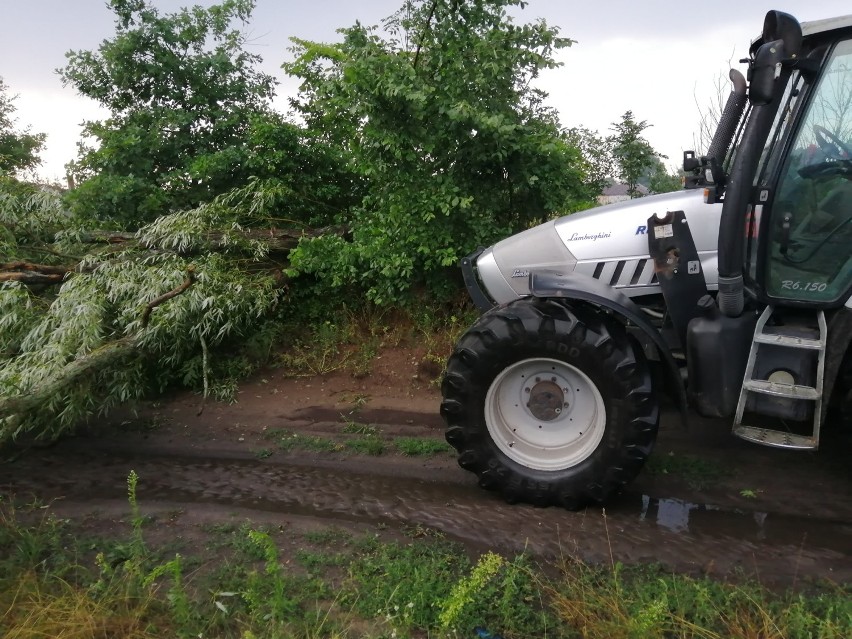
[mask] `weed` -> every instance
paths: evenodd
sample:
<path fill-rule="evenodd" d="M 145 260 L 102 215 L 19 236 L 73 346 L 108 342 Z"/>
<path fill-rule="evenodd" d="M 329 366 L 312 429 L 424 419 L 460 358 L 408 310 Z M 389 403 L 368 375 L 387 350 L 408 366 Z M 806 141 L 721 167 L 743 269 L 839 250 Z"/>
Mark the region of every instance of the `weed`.
<path fill-rule="evenodd" d="M 351 533 L 342 529 L 335 527 L 330 527 L 325 529 L 317 531 L 310 531 L 303 533 L 303 537 L 307 542 L 318 545 L 327 546 L 335 546 L 340 547 L 350 544 L 353 538 Z"/>
<path fill-rule="evenodd" d="M 732 584 L 671 574 L 659 566 L 625 567 L 617 564 L 609 569 L 593 568 L 569 558 L 563 566 L 563 574 L 549 592 L 552 608 L 569 630 L 589 639 L 613 639 L 680 637 L 715 637 L 736 638 L 765 637 L 829 637 L 836 639 L 847 636 L 852 629 L 852 601 L 843 589 L 810 598 L 789 595 L 780 598 L 756 583 Z"/>
<path fill-rule="evenodd" d="M 401 532 L 407 537 L 414 539 L 421 539 L 425 538 L 438 539 L 445 539 L 446 536 L 444 532 L 438 529 L 419 524 L 412 526 L 403 526 Z"/>
<path fill-rule="evenodd" d="M 0 506 L 0 558 L 0 566 L 9 574 L 17 570 L 24 571 L 35 570 L 63 572 L 61 564 L 54 561 L 62 556 L 62 550 L 65 544 L 63 537 L 67 522 L 59 519 L 46 509 L 36 504 L 25 506 L 22 514 L 26 516 L 37 513 L 39 516 L 34 524 L 27 526 L 22 525 L 18 518 L 18 510 L 13 502 Z"/>
<path fill-rule="evenodd" d="M 283 368 L 286 374 L 296 377 L 324 375 L 343 368 L 349 360 L 351 352 L 343 346 L 353 338 L 352 326 L 347 323 L 340 324 L 327 320 L 310 328 L 304 338 L 295 340 L 293 344 L 283 353 L 279 357 L 278 365 Z"/>
<path fill-rule="evenodd" d="M 349 413 L 351 414 L 363 407 L 369 402 L 370 398 L 369 394 L 361 393 L 355 393 L 352 395 L 346 397 L 346 401 L 352 402 L 352 411 Z"/>
<path fill-rule="evenodd" d="M 384 619 L 398 607 L 406 610 L 406 618 L 412 627 L 425 628 L 435 627 L 437 623 L 437 610 L 433 604 L 442 600 L 449 594 L 458 575 L 468 567 L 469 563 L 462 549 L 454 544 L 445 542 L 425 541 L 404 545 L 396 543 L 380 543 L 375 537 L 367 536 L 357 540 L 356 553 L 349 567 L 349 579 L 343 586 L 343 602 L 351 605 L 355 611 L 368 618 L 378 617 Z"/>
<path fill-rule="evenodd" d="M 381 431 L 378 427 L 372 424 L 366 424 L 347 419 L 341 415 L 344 420 L 344 425 L 341 431 L 346 434 L 351 434 L 371 436 L 375 437 L 379 435 Z"/>
<path fill-rule="evenodd" d="M 488 552 L 480 558 L 470 575 L 459 580 L 453 587 L 449 595 L 441 603 L 441 611 L 439 617 L 439 623 L 444 630 L 449 630 L 455 627 L 463 609 L 473 603 L 474 598 L 497 573 L 503 564 L 503 558 L 492 552 Z"/>
<path fill-rule="evenodd" d="M 367 435 L 346 442 L 346 447 L 360 454 L 375 456 L 379 456 L 383 454 L 385 450 L 385 443 L 379 437 Z"/>
<path fill-rule="evenodd" d="M 763 492 L 761 489 L 750 489 L 746 488 L 739 491 L 740 496 L 749 499 L 756 499 L 759 495 L 759 494 Z"/>
<path fill-rule="evenodd" d="M 142 528 L 144 521 L 139 508 L 136 495 L 138 480 L 138 476 L 135 470 L 131 470 L 127 479 L 127 484 L 128 500 L 131 510 L 131 540 L 130 544 L 131 558 L 141 562 L 146 554 L 146 550 L 143 539 Z"/>
<path fill-rule="evenodd" d="M 253 451 L 253 454 L 259 459 L 265 459 L 272 456 L 275 452 L 271 449 L 266 447 Z"/>
<path fill-rule="evenodd" d="M 338 553 L 329 553 L 305 550 L 300 550 L 296 552 L 296 559 L 303 567 L 310 571 L 315 571 L 321 568 L 346 565 L 347 559 L 345 555 Z"/>
<path fill-rule="evenodd" d="M 430 456 L 450 453 L 454 451 L 445 441 L 429 438 L 400 437 L 393 440 L 393 444 L 403 455 L 410 456 Z"/>
<path fill-rule="evenodd" d="M 344 449 L 340 443 L 325 437 L 307 435 L 280 430 L 275 431 L 269 431 L 266 436 L 275 439 L 279 449 L 283 451 L 302 450 L 306 450 L 318 452 L 338 452 Z"/>
<path fill-rule="evenodd" d="M 124 637 L 136 639 L 147 639 L 163 636 L 156 628 L 170 627 L 169 621 L 150 591 L 138 597 L 127 597 L 121 584 L 115 584 L 104 592 L 97 593 L 68 581 L 31 572 L 22 572 L 0 592 L 0 628 L 8 638 L 41 637 Z"/>
<path fill-rule="evenodd" d="M 230 545 L 237 554 L 238 558 L 242 560 L 257 561 L 261 561 L 266 558 L 265 549 L 258 541 L 253 538 L 253 534 L 258 535 L 264 535 L 269 539 L 269 530 L 263 526 L 257 526 L 249 521 L 244 521 L 239 526 L 235 532 L 231 535 Z"/>
<path fill-rule="evenodd" d="M 286 579 L 279 560 L 277 548 L 267 533 L 250 529 L 248 533 L 249 540 L 257 547 L 264 559 L 264 576 L 259 575 L 256 571 L 250 572 L 247 586 L 242 596 L 248 607 L 250 614 L 255 621 L 262 621 L 273 626 L 282 625 L 296 611 L 296 602 L 288 596 Z"/>
<path fill-rule="evenodd" d="M 690 455 L 676 455 L 673 451 L 666 454 L 653 454 L 646 463 L 645 472 L 661 475 L 671 475 L 679 477 L 693 490 L 703 490 L 729 474 L 728 470 L 711 461 Z"/>

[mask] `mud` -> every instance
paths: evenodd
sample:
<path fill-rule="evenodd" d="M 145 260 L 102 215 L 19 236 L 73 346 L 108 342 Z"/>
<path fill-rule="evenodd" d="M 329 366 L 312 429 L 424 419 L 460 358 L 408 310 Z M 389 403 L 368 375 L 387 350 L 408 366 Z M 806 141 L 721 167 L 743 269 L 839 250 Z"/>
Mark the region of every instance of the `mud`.
<path fill-rule="evenodd" d="M 451 454 L 412 458 L 390 451 L 376 458 L 343 450 L 319 452 L 276 450 L 276 438 L 294 434 L 346 439 L 344 425 L 368 424 L 388 442 L 399 436 L 442 439 L 436 387 L 418 376 L 416 356 L 401 351 L 388 355 L 369 379 L 356 380 L 342 374 L 307 380 L 286 380 L 270 372 L 244 385 L 237 405 L 208 404 L 198 416 L 199 398 L 186 394 L 143 407 L 138 415 L 119 415 L 45 450 L 7 451 L 0 472 L 0 494 L 46 501 L 63 517 L 110 521 L 126 512 L 126 479 L 131 468 L 139 474 L 138 498 L 148 512 L 169 513 L 169 529 L 190 538 L 197 522 L 235 514 L 299 527 L 332 525 L 363 529 L 392 530 L 415 526 L 439 530 L 476 552 L 490 547 L 505 552 L 527 551 L 546 559 L 569 555 L 593 562 L 660 562 L 678 571 L 727 577 L 743 573 L 780 585 L 820 578 L 843 583 L 852 581 L 852 485 L 848 463 L 849 437 L 835 438 L 820 453 L 794 453 L 760 448 L 732 438 L 725 422 L 692 418 L 685 432 L 676 413 L 665 412 L 655 455 L 660 459 L 692 460 L 720 473 L 696 488 L 689 472 L 648 472 L 605 507 L 576 512 L 504 504 L 497 496 L 479 489 L 473 476 L 459 468 Z"/>

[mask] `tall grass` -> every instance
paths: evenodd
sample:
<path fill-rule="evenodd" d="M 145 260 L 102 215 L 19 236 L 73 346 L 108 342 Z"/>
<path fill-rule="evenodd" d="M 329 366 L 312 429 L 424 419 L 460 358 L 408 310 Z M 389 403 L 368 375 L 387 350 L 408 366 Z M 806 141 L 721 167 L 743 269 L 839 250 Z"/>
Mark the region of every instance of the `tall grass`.
<path fill-rule="evenodd" d="M 847 639 L 852 636 L 852 591 L 848 585 L 808 584 L 808 588 L 779 593 L 750 580 L 734 583 L 675 574 L 660 566 L 591 566 L 571 556 L 541 568 L 529 556 L 507 557 L 491 551 L 472 561 L 461 546 L 424 527 L 403 530 L 411 538 L 387 542 L 378 531 L 356 535 L 337 528 L 314 531 L 294 540 L 292 532 L 260 527 L 247 522 L 209 525 L 198 532 L 207 540 L 170 556 L 144 539 L 147 522 L 140 514 L 136 496 L 137 479 L 133 473 L 128 479 L 129 528 L 120 539 L 81 539 L 72 523 L 55 518 L 44 505 L 0 502 L 0 637 L 14 639 L 55 637 L 87 639 L 169 637 L 231 637 L 245 639 L 451 638 L 482 637 L 575 639 Z M 285 547 L 298 549 L 285 557 Z"/>

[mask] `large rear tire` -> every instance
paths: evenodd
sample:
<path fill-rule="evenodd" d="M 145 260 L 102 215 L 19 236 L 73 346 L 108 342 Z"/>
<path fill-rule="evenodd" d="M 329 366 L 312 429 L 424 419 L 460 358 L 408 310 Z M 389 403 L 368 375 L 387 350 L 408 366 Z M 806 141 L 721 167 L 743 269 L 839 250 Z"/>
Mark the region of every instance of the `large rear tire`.
<path fill-rule="evenodd" d="M 477 475 L 482 487 L 500 492 L 509 502 L 523 501 L 542 506 L 556 504 L 572 509 L 601 502 L 634 479 L 653 448 L 658 426 L 659 411 L 646 359 L 618 321 L 588 306 L 571 307 L 567 301 L 525 298 L 485 313 L 462 337 L 449 360 L 443 383 L 441 413 L 447 425 L 446 439 L 459 452 L 458 464 Z"/>

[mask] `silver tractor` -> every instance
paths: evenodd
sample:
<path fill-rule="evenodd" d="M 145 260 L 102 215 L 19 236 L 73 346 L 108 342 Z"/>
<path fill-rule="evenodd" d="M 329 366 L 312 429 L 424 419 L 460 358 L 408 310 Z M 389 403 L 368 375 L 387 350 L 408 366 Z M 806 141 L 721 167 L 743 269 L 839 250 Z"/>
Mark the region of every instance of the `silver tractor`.
<path fill-rule="evenodd" d="M 448 442 L 457 449 L 459 465 L 476 474 L 482 487 L 500 492 L 507 500 L 575 509 L 605 500 L 635 478 L 653 448 L 658 428 L 661 391 L 672 395 L 685 417 L 688 405 L 702 415 L 732 419 L 734 435 L 756 443 L 790 449 L 815 450 L 831 398 L 842 399 L 851 370 L 847 356 L 852 328 L 852 15 L 801 24 L 787 13 L 769 11 L 760 37 L 749 48 L 747 78 L 732 70 L 733 88 L 707 156 L 684 153 L 685 188 L 681 191 L 614 204 L 556 219 L 477 251 L 461 261 L 466 287 L 483 314 L 462 336 L 447 363 L 441 408 Z"/>

